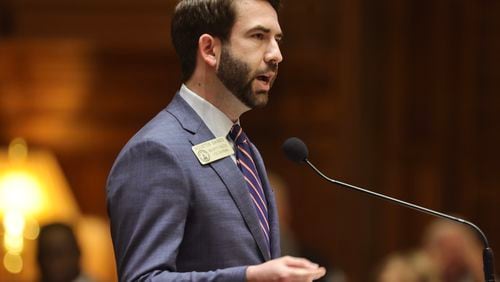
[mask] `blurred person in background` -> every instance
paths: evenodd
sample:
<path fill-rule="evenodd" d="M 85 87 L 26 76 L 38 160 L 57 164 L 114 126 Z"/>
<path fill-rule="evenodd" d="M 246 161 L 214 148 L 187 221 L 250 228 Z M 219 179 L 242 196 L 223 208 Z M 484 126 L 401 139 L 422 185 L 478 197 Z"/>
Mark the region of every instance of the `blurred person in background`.
<path fill-rule="evenodd" d="M 426 253 L 422 251 L 413 251 L 408 253 L 395 253 L 388 256 L 376 273 L 376 277 L 375 281 L 380 282 L 441 282 L 435 268 L 432 264 L 432 262 Z"/>
<path fill-rule="evenodd" d="M 482 258 L 482 249 L 481 244 L 476 234 L 471 229 L 466 226 L 446 220 L 439 219 L 432 222 L 427 229 L 424 235 L 423 242 L 423 249 L 436 267 L 442 282 L 475 282 L 484 281 L 483 265 Z"/>
<path fill-rule="evenodd" d="M 61 223 L 52 223 L 41 227 L 37 243 L 37 262 L 39 266 L 40 278 L 40 282 L 89 282 L 94 281 L 82 272 L 81 267 L 81 250 L 73 230 L 69 225 Z"/>
<path fill-rule="evenodd" d="M 397 253 L 392 255 L 387 258 L 377 273 L 377 282 L 479 282 L 484 281 L 482 254 L 482 248 L 479 239 L 473 231 L 466 226 L 448 220 L 438 219 L 430 223 L 423 235 L 422 245 L 420 250 L 408 253 Z"/>

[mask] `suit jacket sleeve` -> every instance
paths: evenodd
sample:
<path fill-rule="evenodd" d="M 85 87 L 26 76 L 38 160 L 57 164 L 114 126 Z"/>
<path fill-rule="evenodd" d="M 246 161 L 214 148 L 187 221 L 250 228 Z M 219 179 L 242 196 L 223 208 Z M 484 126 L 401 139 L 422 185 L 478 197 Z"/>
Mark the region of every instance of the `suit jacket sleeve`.
<path fill-rule="evenodd" d="M 176 257 L 182 240 L 190 203 L 190 181 L 183 172 L 182 163 L 171 151 L 163 145 L 152 141 L 143 141 L 134 145 L 128 146 L 119 156 L 109 176 L 107 187 L 108 212 L 111 220 L 111 229 L 120 281 L 245 281 L 246 266 L 235 267 L 207 272 L 192 272 L 184 273 L 176 272 Z"/>

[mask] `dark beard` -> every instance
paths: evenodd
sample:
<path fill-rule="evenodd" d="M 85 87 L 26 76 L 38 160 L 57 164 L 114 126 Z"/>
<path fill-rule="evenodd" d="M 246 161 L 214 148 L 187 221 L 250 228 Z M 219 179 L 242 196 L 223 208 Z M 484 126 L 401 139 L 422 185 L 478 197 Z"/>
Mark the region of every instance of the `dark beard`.
<path fill-rule="evenodd" d="M 251 74 L 249 66 L 244 62 L 234 57 L 229 49 L 225 46 L 223 46 L 221 52 L 220 64 L 217 72 L 217 76 L 228 90 L 245 105 L 251 109 L 263 107 L 266 105 L 268 100 L 267 91 L 261 91 L 254 94 L 252 88 L 252 83 L 255 79 Z"/>

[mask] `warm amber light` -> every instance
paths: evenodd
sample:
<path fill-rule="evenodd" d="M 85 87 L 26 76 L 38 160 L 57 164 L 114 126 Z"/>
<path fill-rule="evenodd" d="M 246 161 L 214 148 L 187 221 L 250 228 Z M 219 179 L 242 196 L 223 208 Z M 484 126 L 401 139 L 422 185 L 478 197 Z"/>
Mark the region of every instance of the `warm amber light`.
<path fill-rule="evenodd" d="M 35 218 L 38 224 L 42 224 L 56 220 L 69 222 L 78 218 L 80 213 L 78 207 L 69 187 L 55 158 L 50 152 L 41 150 L 30 150 L 26 158 L 22 161 L 23 152 L 22 141 L 13 141 L 9 149 L 9 153 L 0 150 L 0 218 L 4 212 L 11 210 L 16 210 L 22 212 L 26 218 Z M 19 149 L 15 149 L 16 144 L 21 144 Z"/>
<path fill-rule="evenodd" d="M 5 269 L 11 273 L 16 274 L 21 272 L 23 268 L 23 262 L 22 257 L 18 254 L 6 253 L 4 257 L 3 262 Z"/>
<path fill-rule="evenodd" d="M 24 245 L 24 236 L 23 236 L 25 225 L 25 220 L 23 214 L 19 212 L 15 211 L 9 211 L 4 214 L 3 222 L 4 232 L 4 246 L 7 251 L 13 253 L 19 254 L 22 252 Z"/>
<path fill-rule="evenodd" d="M 23 234 L 24 229 L 25 225 L 24 217 L 22 213 L 15 211 L 9 211 L 5 213 L 3 222 L 4 228 L 9 234 L 17 236 L 22 236 Z"/>
<path fill-rule="evenodd" d="M 40 232 L 40 227 L 38 222 L 36 219 L 29 217 L 25 218 L 26 222 L 25 223 L 24 234 L 24 238 L 28 239 L 29 240 L 35 240 L 37 239 Z"/>
<path fill-rule="evenodd" d="M 6 250 L 14 254 L 18 254 L 22 253 L 24 246 L 24 238 L 21 236 L 17 236 L 12 234 L 6 233 L 4 235 L 4 246 Z"/>
<path fill-rule="evenodd" d="M 60 167 L 52 153 L 45 150 L 29 150 L 24 139 L 19 138 L 12 141 L 8 150 L 0 150 L 0 221 L 0 247 L 4 249 L 7 254 L 3 257 L 3 267 L 10 273 L 18 275 L 20 281 L 32 281 L 34 276 L 31 270 L 33 247 L 33 243 L 25 240 L 36 240 L 40 231 L 40 225 L 55 221 L 68 222 L 74 222 L 79 218 L 80 212 Z M 26 261 L 22 260 L 26 257 Z"/>
<path fill-rule="evenodd" d="M 39 213 L 43 207 L 43 198 L 40 186 L 41 186 L 35 177 L 27 172 L 17 171 L 9 171 L 0 177 L 0 210 L 9 211 L 19 211 L 26 215 L 34 215 Z"/>
<path fill-rule="evenodd" d="M 27 158 L 28 152 L 28 148 L 25 140 L 21 138 L 17 138 L 13 140 L 12 140 L 9 146 L 8 153 L 9 159 L 12 161 L 23 161 Z"/>

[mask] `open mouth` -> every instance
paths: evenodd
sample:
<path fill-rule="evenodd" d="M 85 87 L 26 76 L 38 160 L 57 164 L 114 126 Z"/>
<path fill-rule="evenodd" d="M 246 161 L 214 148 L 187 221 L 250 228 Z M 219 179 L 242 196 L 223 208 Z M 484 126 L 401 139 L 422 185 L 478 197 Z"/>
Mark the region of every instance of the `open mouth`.
<path fill-rule="evenodd" d="M 269 83 L 271 78 L 269 77 L 271 76 L 264 75 L 260 75 L 256 77 L 257 80 L 267 83 Z"/>

